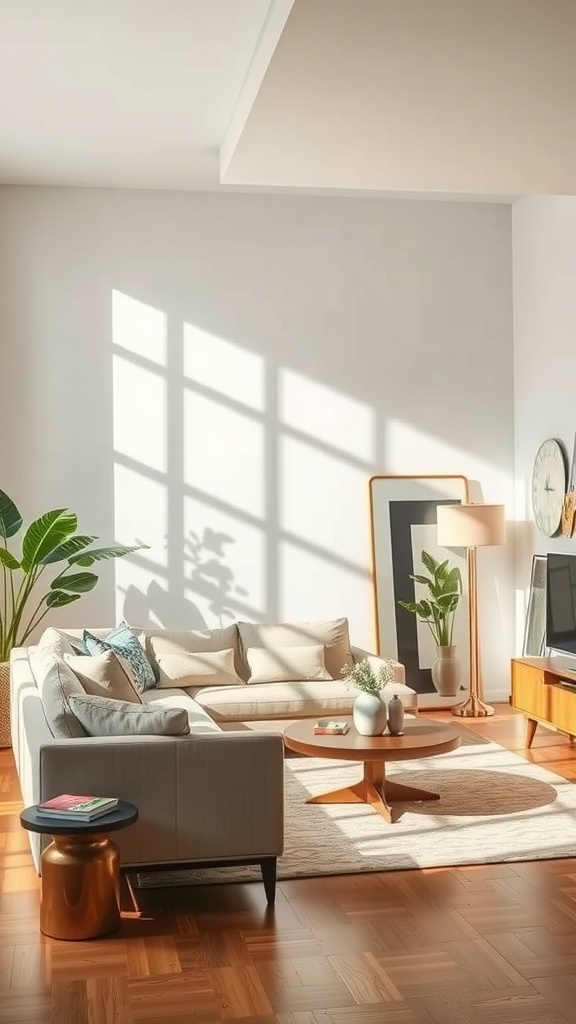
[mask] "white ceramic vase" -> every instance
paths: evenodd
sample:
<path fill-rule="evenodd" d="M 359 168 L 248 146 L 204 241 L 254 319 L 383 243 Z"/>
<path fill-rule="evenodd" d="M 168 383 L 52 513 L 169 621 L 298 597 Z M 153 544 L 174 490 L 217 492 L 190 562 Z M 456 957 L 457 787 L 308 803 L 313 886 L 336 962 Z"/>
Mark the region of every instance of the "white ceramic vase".
<path fill-rule="evenodd" d="M 375 736 L 383 733 L 387 725 L 387 710 L 385 702 L 377 695 L 362 690 L 355 699 L 353 707 L 353 721 L 358 734 L 365 736 Z"/>
<path fill-rule="evenodd" d="M 431 668 L 432 680 L 436 689 L 441 696 L 450 697 L 455 696 L 458 692 L 462 675 L 461 665 L 458 659 L 455 655 L 455 646 L 436 647 L 437 657 Z"/>

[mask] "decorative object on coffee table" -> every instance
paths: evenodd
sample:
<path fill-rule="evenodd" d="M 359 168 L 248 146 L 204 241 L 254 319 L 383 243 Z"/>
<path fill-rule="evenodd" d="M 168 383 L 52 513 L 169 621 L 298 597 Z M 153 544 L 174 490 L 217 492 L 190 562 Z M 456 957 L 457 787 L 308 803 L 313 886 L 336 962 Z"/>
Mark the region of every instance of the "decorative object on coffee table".
<path fill-rule="evenodd" d="M 454 715 L 466 717 L 483 717 L 493 715 L 494 709 L 482 700 L 479 656 L 477 610 L 477 576 L 476 547 L 504 545 L 506 537 L 505 510 L 504 505 L 472 504 L 444 505 L 438 507 L 438 543 L 446 547 L 466 547 L 469 586 L 470 686 L 469 698 L 452 709 Z"/>
<path fill-rule="evenodd" d="M 23 827 L 31 831 L 52 836 L 53 842 L 43 850 L 41 861 L 41 890 L 40 929 L 42 933 L 55 938 L 69 940 L 81 940 L 99 937 L 115 930 L 120 924 L 120 882 L 118 849 L 107 834 L 133 824 L 138 819 L 138 809 L 131 803 L 121 800 L 113 811 L 91 821 L 77 822 L 64 817 L 49 817 L 39 814 L 36 805 L 21 811 L 20 820 Z"/>
<path fill-rule="evenodd" d="M 382 691 L 385 686 L 394 681 L 394 663 L 388 660 L 383 662 L 375 672 L 367 658 L 352 665 L 348 665 L 341 671 L 344 681 L 361 691 L 354 701 L 353 710 L 353 719 L 355 727 L 360 735 L 369 736 L 381 735 L 387 727 L 387 708 L 386 703 L 382 696 Z"/>
<path fill-rule="evenodd" d="M 387 704 L 388 729 L 390 735 L 397 736 L 402 735 L 404 731 L 404 721 L 405 717 L 403 704 L 399 696 L 395 695 Z"/>
<path fill-rule="evenodd" d="M 366 737 L 359 734 L 354 725 L 345 736 L 314 735 L 314 722 L 303 720 L 290 724 L 284 731 L 284 741 L 288 749 L 310 756 L 363 762 L 363 777 L 357 783 L 335 791 L 309 798 L 306 803 L 367 803 L 389 823 L 393 821 L 392 803 L 440 799 L 437 793 L 400 784 L 386 779 L 386 761 L 400 761 L 417 759 L 447 752 L 459 746 L 461 742 L 461 732 L 455 725 L 433 723 L 419 718 L 406 721 L 403 736 L 382 735 Z"/>
<path fill-rule="evenodd" d="M 421 551 L 421 560 L 428 574 L 410 574 L 410 579 L 420 586 L 426 588 L 425 595 L 418 600 L 411 602 L 401 600 L 397 603 L 405 610 L 414 614 L 427 626 L 433 638 L 436 648 L 437 657 L 432 666 L 432 680 L 439 694 L 448 697 L 457 695 L 462 673 L 460 663 L 456 656 L 453 641 L 455 615 L 462 593 L 462 581 L 459 566 L 451 566 L 448 558 L 441 562 L 425 550 Z"/>

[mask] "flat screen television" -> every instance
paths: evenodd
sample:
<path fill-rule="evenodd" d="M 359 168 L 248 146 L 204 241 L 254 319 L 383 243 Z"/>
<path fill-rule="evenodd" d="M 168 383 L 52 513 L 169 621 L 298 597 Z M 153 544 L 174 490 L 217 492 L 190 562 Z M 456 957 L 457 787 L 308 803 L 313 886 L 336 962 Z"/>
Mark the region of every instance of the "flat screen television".
<path fill-rule="evenodd" d="M 554 651 L 576 656 L 576 554 L 547 553 L 546 589 L 546 646 Z"/>

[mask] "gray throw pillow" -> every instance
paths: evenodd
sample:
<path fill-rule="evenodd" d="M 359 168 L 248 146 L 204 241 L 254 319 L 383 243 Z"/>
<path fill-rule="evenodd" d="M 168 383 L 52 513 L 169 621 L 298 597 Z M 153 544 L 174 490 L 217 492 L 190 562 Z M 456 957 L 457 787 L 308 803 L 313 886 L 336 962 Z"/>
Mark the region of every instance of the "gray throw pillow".
<path fill-rule="evenodd" d="M 156 708 L 150 705 L 136 704 L 111 698 L 81 694 L 72 694 L 68 698 L 71 710 L 87 734 L 92 737 L 99 736 L 153 735 L 166 736 L 184 735 L 189 733 L 188 715 L 186 710 L 178 708 Z"/>
<path fill-rule="evenodd" d="M 38 646 L 29 653 L 29 661 L 32 672 L 35 679 L 46 719 L 55 738 L 75 738 L 85 736 L 85 732 L 70 706 L 69 699 L 71 695 L 85 693 L 82 685 L 70 667 L 62 660 L 54 655 L 50 647 Z"/>

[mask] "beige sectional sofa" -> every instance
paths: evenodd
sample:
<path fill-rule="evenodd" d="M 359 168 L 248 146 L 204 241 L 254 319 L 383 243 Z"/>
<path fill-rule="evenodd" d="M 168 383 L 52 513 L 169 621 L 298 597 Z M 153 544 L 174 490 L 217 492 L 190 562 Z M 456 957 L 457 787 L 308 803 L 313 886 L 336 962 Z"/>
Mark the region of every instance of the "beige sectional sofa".
<path fill-rule="evenodd" d="M 122 734 L 123 715 L 110 711 L 116 701 L 86 695 L 83 667 L 91 671 L 97 663 L 76 649 L 84 634 L 82 630 L 47 630 L 36 647 L 14 648 L 11 657 L 11 730 L 13 750 L 25 806 L 34 804 L 63 792 L 115 795 L 139 806 L 139 822 L 115 835 L 124 868 L 159 868 L 238 863 L 260 863 L 269 903 L 274 901 L 276 859 L 283 850 L 283 745 L 280 720 L 350 713 L 355 694 L 340 678 L 341 665 L 376 656 L 350 645 L 346 618 L 327 622 L 269 625 L 238 622 L 222 629 L 202 631 L 131 630 L 154 673 L 154 686 L 138 690 L 126 721 L 155 716 L 139 715 L 140 706 L 159 711 L 165 727 L 168 709 L 177 709 L 173 719 L 184 720 L 184 735 L 155 735 L 153 723 L 143 735 Z M 91 704 L 90 724 L 104 711 L 104 727 L 89 735 L 77 717 L 83 704 Z M 37 869 L 44 838 L 28 832 Z M 395 676 L 400 692 L 404 678 L 403 666 L 395 664 Z M 109 630 L 89 630 L 90 634 L 105 643 Z M 266 722 L 266 728 L 248 729 L 245 723 Z"/>

